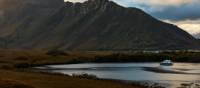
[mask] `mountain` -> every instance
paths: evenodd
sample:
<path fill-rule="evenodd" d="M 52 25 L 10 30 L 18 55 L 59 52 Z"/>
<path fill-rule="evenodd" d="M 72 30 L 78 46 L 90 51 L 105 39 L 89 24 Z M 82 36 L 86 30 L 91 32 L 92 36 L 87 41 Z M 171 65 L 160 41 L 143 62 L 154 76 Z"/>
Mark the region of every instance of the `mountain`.
<path fill-rule="evenodd" d="M 159 50 L 192 49 L 200 49 L 199 41 L 186 32 L 176 26 L 171 24 L 165 23 L 156 19 L 139 9 L 135 8 L 127 8 L 120 6 L 113 2 L 108 0 L 89 0 L 83 3 L 77 3 L 65 2 L 62 0 L 1 0 L 0 5 L 3 3 L 5 5 L 0 7 L 0 48 L 17 49 L 28 49 L 47 50 L 52 49 L 75 50 L 89 51 L 110 50 L 116 51 L 139 50 Z"/>

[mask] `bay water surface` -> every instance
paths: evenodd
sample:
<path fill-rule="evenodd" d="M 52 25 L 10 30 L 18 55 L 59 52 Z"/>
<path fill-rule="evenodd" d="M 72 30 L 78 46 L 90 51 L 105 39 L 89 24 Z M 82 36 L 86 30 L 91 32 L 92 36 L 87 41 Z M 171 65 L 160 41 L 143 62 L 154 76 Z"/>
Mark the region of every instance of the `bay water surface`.
<path fill-rule="evenodd" d="M 158 83 L 163 86 L 169 88 L 175 88 L 180 86 L 181 84 L 186 83 L 195 83 L 199 84 L 200 82 L 200 64 L 194 63 L 176 63 L 172 66 L 160 66 L 160 64 L 158 63 L 100 63 L 102 64 L 94 63 L 85 63 L 83 64 L 56 65 L 48 65 L 41 67 L 37 67 L 40 69 L 47 70 L 51 72 L 61 73 L 71 75 L 75 73 L 76 74 L 80 74 L 84 73 L 96 75 L 99 78 L 105 79 L 109 79 L 120 80 L 137 82 L 152 83 Z"/>

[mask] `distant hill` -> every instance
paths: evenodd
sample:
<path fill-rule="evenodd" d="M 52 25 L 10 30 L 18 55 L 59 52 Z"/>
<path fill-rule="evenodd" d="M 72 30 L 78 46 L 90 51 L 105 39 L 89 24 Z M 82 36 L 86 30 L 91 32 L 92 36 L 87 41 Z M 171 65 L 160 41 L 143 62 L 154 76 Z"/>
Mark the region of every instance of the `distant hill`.
<path fill-rule="evenodd" d="M 139 9 L 135 8 L 127 8 L 120 6 L 115 3 L 111 1 L 105 0 L 90 0 L 83 3 L 77 3 L 65 2 L 62 0 L 0 0 L 0 48 L 19 49 L 30 49 L 47 50 L 52 49 L 75 50 L 90 51 L 109 50 L 113 51 L 142 50 L 159 50 L 192 49 L 200 49 L 199 41 L 194 38 L 189 34 L 176 26 L 171 24 L 165 23 L 156 19 Z"/>

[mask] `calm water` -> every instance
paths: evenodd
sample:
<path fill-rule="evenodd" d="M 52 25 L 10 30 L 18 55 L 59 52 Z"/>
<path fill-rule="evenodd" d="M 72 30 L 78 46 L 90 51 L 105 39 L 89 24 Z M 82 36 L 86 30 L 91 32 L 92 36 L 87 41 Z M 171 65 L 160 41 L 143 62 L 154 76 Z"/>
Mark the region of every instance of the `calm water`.
<path fill-rule="evenodd" d="M 115 63 L 95 64 L 91 64 L 87 63 L 89 64 L 81 64 L 61 65 L 50 65 L 42 67 L 38 67 L 41 69 L 44 69 L 54 72 L 62 73 L 71 75 L 71 74 L 75 73 L 79 74 L 84 73 L 93 74 L 100 78 L 111 79 L 115 79 L 132 81 L 145 82 L 154 82 L 159 83 L 166 87 L 170 88 L 174 88 L 179 86 L 182 83 L 186 83 L 191 82 L 200 83 L 200 64 L 184 63 L 175 63 L 174 66 L 168 67 L 164 67 L 159 65 L 159 63 Z M 147 70 L 144 68 L 149 68 L 152 70 Z"/>

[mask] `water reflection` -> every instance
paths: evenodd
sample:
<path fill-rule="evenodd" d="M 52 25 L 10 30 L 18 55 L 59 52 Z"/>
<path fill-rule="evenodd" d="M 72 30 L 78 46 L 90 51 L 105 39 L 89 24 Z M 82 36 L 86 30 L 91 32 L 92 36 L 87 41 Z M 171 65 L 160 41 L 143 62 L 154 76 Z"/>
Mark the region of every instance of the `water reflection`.
<path fill-rule="evenodd" d="M 45 67 L 39 67 L 42 69 L 47 69 L 52 71 L 53 72 L 57 72 L 67 74 L 80 73 L 84 73 L 93 74 L 99 77 L 99 78 L 114 79 L 124 80 L 137 81 L 151 81 L 161 83 L 168 84 L 168 87 L 174 88 L 174 87 L 186 82 L 199 82 L 200 80 L 200 64 L 184 63 L 177 63 L 172 66 L 160 66 L 159 63 L 107 63 L 105 64 L 82 64 L 62 65 L 49 65 Z"/>
<path fill-rule="evenodd" d="M 163 65 L 159 66 L 160 69 L 170 70 L 174 70 L 172 68 L 172 66 L 161 66 Z"/>

